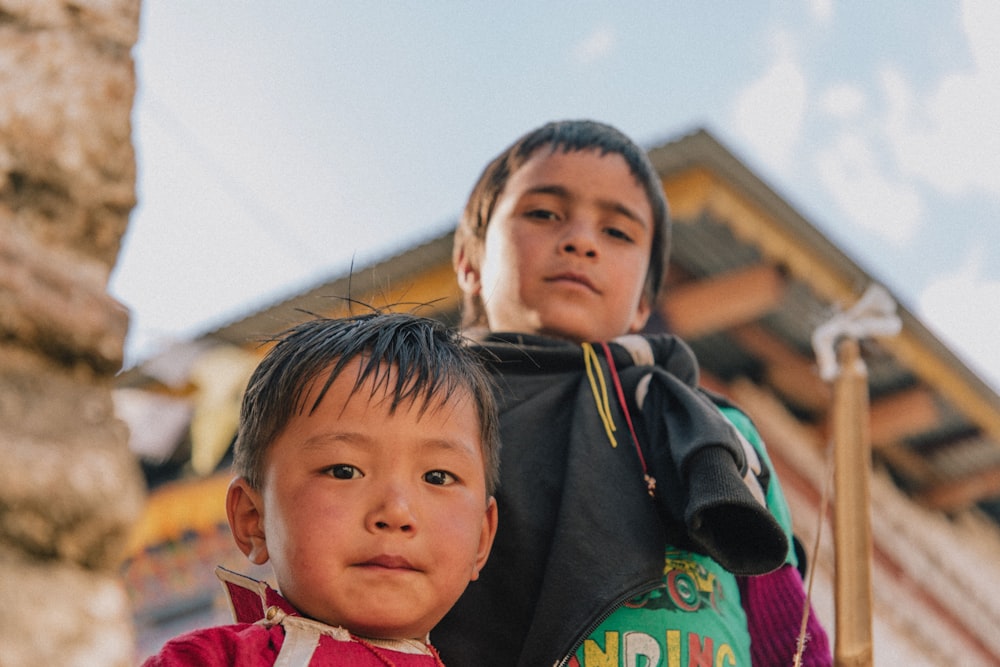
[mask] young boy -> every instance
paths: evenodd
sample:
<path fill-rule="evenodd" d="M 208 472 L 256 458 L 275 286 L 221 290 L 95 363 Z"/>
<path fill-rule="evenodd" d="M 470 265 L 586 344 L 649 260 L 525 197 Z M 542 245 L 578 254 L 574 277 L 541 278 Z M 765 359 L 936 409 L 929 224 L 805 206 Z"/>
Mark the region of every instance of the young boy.
<path fill-rule="evenodd" d="M 553 122 L 526 134 L 487 166 L 472 192 L 456 232 L 454 262 L 464 300 L 464 324 L 482 339 L 480 352 L 497 374 L 503 447 L 498 501 L 503 517 L 490 564 L 433 633 L 444 658 L 454 664 L 510 666 L 569 665 L 792 665 L 805 599 L 793 549 L 787 508 L 775 479 L 769 479 L 767 455 L 749 420 L 733 407 L 697 388 L 698 366 L 688 347 L 671 335 L 641 335 L 663 283 L 669 250 L 669 221 L 661 183 L 644 152 L 613 127 L 588 121 Z M 803 665 L 831 664 L 826 634 L 811 614 Z"/>
<path fill-rule="evenodd" d="M 244 395 L 235 450 L 235 472 L 226 500 L 229 523 L 238 548 L 255 564 L 270 563 L 279 590 L 226 570 L 221 572 L 238 624 L 198 630 L 170 641 L 147 665 L 441 665 L 427 635 L 484 566 L 497 528 L 497 508 L 493 497 L 498 465 L 498 431 L 490 379 L 461 337 L 433 321 L 404 314 L 369 314 L 336 320 L 316 319 L 295 327 L 281 337 L 255 370 Z"/>

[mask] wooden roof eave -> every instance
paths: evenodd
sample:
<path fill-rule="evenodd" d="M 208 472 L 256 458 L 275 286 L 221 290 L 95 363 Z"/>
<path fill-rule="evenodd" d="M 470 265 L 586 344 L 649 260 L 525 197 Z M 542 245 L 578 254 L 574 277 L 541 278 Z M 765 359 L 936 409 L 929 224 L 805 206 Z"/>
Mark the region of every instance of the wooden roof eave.
<path fill-rule="evenodd" d="M 259 339 L 262 333 L 275 333 L 305 318 L 307 313 L 330 317 L 342 316 L 350 312 L 363 312 L 366 307 L 404 309 L 427 315 L 457 310 L 460 296 L 451 261 L 453 230 L 449 229 L 413 249 L 394 255 L 361 269 L 348 271 L 298 294 L 210 332 L 205 335 L 244 347 Z"/>
<path fill-rule="evenodd" d="M 659 171 L 675 222 L 693 221 L 706 213 L 726 222 L 735 236 L 759 249 L 767 261 L 783 268 L 789 276 L 809 286 L 820 299 L 840 307 L 851 306 L 875 279 L 852 261 L 706 132 L 700 131 L 674 143 L 651 151 L 650 158 Z M 1000 448 L 1000 396 L 930 332 L 901 304 L 896 305 L 903 327 L 898 336 L 878 340 L 880 345 L 896 358 L 899 363 L 948 401 Z M 975 484 L 980 494 L 960 494 L 966 503 L 994 495 L 988 484 Z M 951 505 L 958 494 L 928 491 L 926 499 L 938 499 Z"/>

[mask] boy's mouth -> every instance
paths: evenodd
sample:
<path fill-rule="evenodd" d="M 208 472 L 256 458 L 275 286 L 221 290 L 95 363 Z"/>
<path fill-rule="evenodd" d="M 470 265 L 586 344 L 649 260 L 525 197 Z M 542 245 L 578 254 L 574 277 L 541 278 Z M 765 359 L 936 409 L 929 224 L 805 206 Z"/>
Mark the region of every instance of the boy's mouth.
<path fill-rule="evenodd" d="M 546 278 L 545 281 L 553 283 L 560 282 L 568 282 L 581 285 L 596 293 L 600 293 L 596 286 L 592 283 L 586 275 L 573 272 L 563 272 Z"/>
<path fill-rule="evenodd" d="M 407 559 L 400 556 L 385 555 L 381 555 L 357 564 L 361 567 L 390 569 L 397 570 L 417 570 Z"/>

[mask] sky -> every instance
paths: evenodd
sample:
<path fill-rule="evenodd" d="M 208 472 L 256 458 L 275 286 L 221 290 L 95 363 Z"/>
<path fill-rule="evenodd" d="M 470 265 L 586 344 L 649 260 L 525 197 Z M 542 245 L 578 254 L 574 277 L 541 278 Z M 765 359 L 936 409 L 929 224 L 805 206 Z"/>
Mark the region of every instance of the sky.
<path fill-rule="evenodd" d="M 521 134 L 551 119 L 592 118 L 613 124 L 648 149 L 704 127 L 894 296 L 995 389 L 1000 386 L 1000 116 L 1000 6 L 995 0 L 840 2 L 835 0 L 662 2 L 488 2 L 143 0 L 139 43 L 134 49 L 138 86 L 132 120 L 138 167 L 137 200 L 108 290 L 131 310 L 126 367 L 323 280 L 388 257 L 452 228 L 473 183 L 486 163 Z"/>

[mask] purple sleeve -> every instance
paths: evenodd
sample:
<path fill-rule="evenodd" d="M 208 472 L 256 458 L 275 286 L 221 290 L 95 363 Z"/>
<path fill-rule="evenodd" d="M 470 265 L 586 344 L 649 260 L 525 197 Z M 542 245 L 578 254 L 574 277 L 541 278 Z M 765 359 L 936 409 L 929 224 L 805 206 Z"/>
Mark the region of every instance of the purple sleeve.
<path fill-rule="evenodd" d="M 737 577 L 743 606 L 747 616 L 751 645 L 752 665 L 791 665 L 796 651 L 805 601 L 805 592 L 801 576 L 796 568 L 788 564 L 772 572 L 761 576 Z M 833 662 L 828 636 L 811 607 L 806 628 L 806 643 L 802 661 L 803 667 L 830 667 Z"/>

